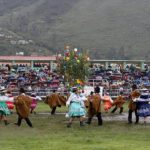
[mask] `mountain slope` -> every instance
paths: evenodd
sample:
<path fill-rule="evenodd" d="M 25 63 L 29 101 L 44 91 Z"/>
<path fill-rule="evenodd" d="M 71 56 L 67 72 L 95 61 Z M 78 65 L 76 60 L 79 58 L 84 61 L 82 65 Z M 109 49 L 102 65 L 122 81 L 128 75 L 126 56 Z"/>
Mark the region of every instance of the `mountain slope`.
<path fill-rule="evenodd" d="M 36 45 L 47 50 L 47 51 L 52 50 L 54 54 L 59 50 L 64 48 L 64 46 L 68 44 L 72 46 L 77 47 L 84 49 L 89 49 L 90 53 L 93 58 L 122 59 L 150 59 L 149 53 L 150 41 L 149 43 L 150 33 L 150 20 L 149 16 L 150 12 L 150 1 L 146 0 L 78 0 L 72 0 L 74 1 L 66 0 L 26 0 L 26 2 L 23 0 L 13 0 L 16 3 L 8 7 L 8 2 L 6 9 L 1 13 L 0 20 L 0 26 L 7 29 L 12 31 L 26 38 L 31 39 L 35 41 Z M 2 8 L 0 4 L 0 13 L 4 5 Z M 11 0 L 4 0 L 10 2 Z"/>

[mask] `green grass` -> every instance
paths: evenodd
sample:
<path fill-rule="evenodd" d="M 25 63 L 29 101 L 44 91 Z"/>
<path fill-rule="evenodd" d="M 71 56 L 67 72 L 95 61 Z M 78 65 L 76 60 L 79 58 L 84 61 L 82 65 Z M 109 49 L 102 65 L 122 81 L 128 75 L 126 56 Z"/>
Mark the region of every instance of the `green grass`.
<path fill-rule="evenodd" d="M 34 150 L 121 150 L 148 150 L 150 145 L 148 140 L 150 136 L 150 124 L 145 125 L 139 124 L 141 125 L 129 125 L 124 121 L 104 121 L 104 126 L 97 126 L 97 121 L 93 120 L 92 124 L 81 127 L 79 125 L 79 121 L 75 120 L 71 128 L 67 128 L 66 126 L 68 119 L 63 115 L 56 115 L 52 116 L 48 114 L 35 114 L 37 115 L 31 114 L 30 118 L 35 128 L 29 128 L 23 120 L 21 127 L 17 127 L 13 124 L 17 119 L 16 113 L 14 113 L 8 117 L 10 124 L 6 127 L 2 121 L 0 124 L 0 147 L 4 150 L 25 150 L 29 149 Z M 46 105 L 40 103 L 37 108 L 36 112 L 48 112 L 50 108 Z M 57 112 L 64 112 L 66 108 L 62 107 L 57 110 Z"/>

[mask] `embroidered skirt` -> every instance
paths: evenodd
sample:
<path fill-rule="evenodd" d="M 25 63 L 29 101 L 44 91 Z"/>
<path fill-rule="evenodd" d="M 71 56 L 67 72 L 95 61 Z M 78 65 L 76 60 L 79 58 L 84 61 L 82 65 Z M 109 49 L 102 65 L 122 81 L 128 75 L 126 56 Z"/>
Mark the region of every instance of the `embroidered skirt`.
<path fill-rule="evenodd" d="M 141 117 L 145 117 L 150 116 L 150 103 L 146 101 L 144 102 L 145 101 L 141 102 L 137 102 L 137 112 L 140 118 Z"/>
<path fill-rule="evenodd" d="M 85 116 L 86 115 L 86 111 L 82 104 L 78 102 L 71 102 L 70 106 L 69 107 L 69 112 L 68 113 L 69 117 L 78 117 Z"/>
<path fill-rule="evenodd" d="M 10 110 L 8 108 L 6 103 L 4 102 L 0 102 L 0 115 L 9 115 L 10 114 Z"/>

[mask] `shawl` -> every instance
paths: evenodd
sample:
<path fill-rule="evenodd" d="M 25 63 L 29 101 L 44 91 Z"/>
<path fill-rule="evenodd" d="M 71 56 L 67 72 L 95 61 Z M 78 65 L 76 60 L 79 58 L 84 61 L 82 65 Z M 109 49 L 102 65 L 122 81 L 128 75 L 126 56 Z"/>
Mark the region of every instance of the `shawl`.
<path fill-rule="evenodd" d="M 26 95 L 20 95 L 16 97 L 15 96 L 14 102 L 16 109 L 17 113 L 23 118 L 27 118 L 28 117 L 30 113 L 30 109 L 32 101 L 32 98 Z"/>

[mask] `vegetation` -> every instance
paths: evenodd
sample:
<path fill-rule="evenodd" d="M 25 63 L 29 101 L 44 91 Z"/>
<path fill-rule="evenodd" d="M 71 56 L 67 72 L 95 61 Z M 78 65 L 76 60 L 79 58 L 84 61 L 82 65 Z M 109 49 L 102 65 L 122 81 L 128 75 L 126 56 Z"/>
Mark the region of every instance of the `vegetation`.
<path fill-rule="evenodd" d="M 66 126 L 68 119 L 62 114 L 57 114 L 53 116 L 49 114 L 42 114 L 42 112 L 49 112 L 49 107 L 43 103 L 39 103 L 36 110 L 37 114 L 31 114 L 30 118 L 35 128 L 29 128 L 23 120 L 21 127 L 17 127 L 13 124 L 17 119 L 17 115 L 14 113 L 13 115 L 9 116 L 9 120 L 10 124 L 6 127 L 2 121 L 0 124 L 0 146 L 5 150 L 14 150 L 18 149 L 21 150 L 29 149 L 36 150 L 48 150 L 46 149 L 55 150 L 65 149 L 68 150 L 74 150 L 78 149 L 83 150 L 120 150 L 120 149 L 124 150 L 128 149 L 129 150 L 149 150 L 149 139 L 150 133 L 148 132 L 150 128 L 149 124 L 145 125 L 140 124 L 138 125 L 129 125 L 124 121 L 104 121 L 104 125 L 100 127 L 97 124 L 96 120 L 94 119 L 91 125 L 87 125 L 84 127 L 79 127 L 79 121 L 75 120 L 71 128 L 67 128 Z M 65 112 L 64 107 L 58 109 L 57 112 L 61 112 L 61 111 Z M 41 114 L 38 113 L 41 112 Z"/>
<path fill-rule="evenodd" d="M 12 32 L 24 38 L 33 40 L 35 44 L 33 50 L 34 52 L 38 52 L 38 48 L 46 50 L 41 54 L 48 54 L 48 52 L 51 54 L 56 54 L 59 50 L 64 49 L 64 45 L 71 44 L 75 47 L 86 49 L 89 49 L 90 54 L 92 58 L 101 59 L 149 59 L 150 56 L 148 55 L 150 46 L 149 39 L 149 24 L 150 1 L 144 0 L 143 1 L 137 0 L 104 0 L 43 0 L 13 0 L 13 2 L 10 0 L 0 0 L 0 27 L 7 30 Z M 29 51 L 27 46 L 25 51 Z M 8 50 L 12 45 L 6 49 Z M 3 48 L 0 46 L 1 50 Z"/>

